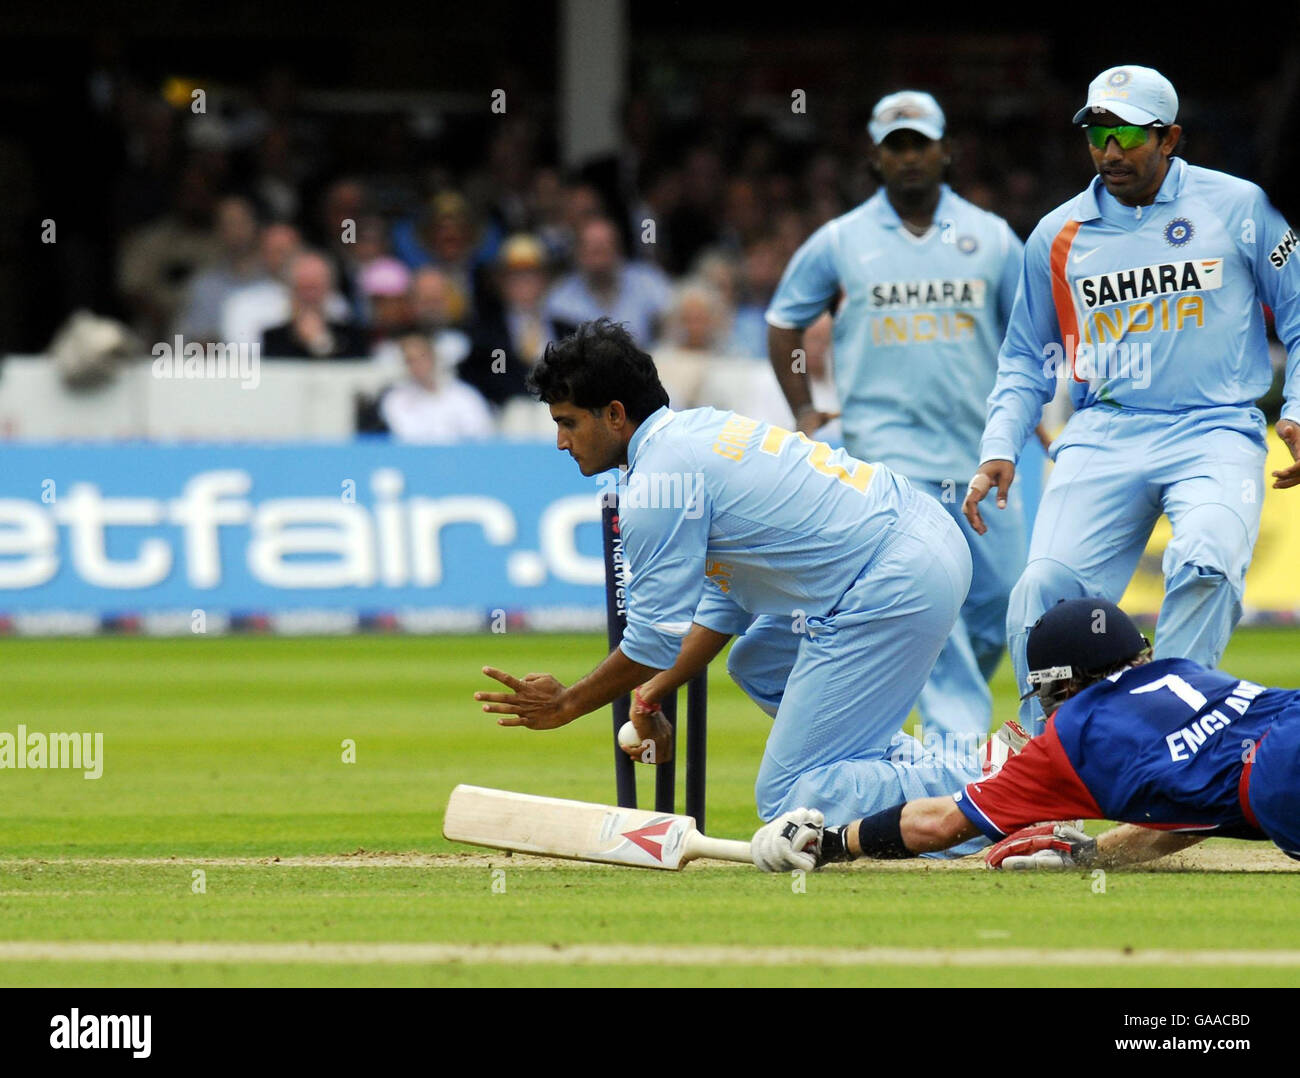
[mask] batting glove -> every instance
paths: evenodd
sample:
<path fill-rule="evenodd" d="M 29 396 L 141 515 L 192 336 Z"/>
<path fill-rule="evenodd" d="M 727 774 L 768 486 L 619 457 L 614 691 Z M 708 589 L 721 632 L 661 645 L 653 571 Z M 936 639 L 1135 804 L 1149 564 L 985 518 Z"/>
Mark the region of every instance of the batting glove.
<path fill-rule="evenodd" d="M 1065 823 L 1048 823 L 1020 830 L 992 846 L 985 854 L 986 867 L 993 869 L 1015 870 L 1058 869 L 1088 866 L 1096 857 L 1096 841 L 1073 825 Z"/>
<path fill-rule="evenodd" d="M 824 820 L 823 814 L 817 810 L 800 808 L 779 816 L 756 831 L 750 846 L 756 867 L 768 872 L 785 872 L 795 870 L 813 871 L 818 863 Z"/>

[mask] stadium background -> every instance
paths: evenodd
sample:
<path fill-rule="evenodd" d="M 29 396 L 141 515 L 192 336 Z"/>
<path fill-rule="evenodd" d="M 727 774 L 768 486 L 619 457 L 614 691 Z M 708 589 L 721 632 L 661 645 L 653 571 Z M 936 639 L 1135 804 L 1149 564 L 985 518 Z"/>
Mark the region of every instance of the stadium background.
<path fill-rule="evenodd" d="M 407 10 L 140 4 L 108 16 L 12 6 L 0 15 L 0 355 L 0 631 L 31 633 L 218 631 L 226 627 L 297 632 L 597 627 L 603 614 L 593 490 L 505 388 L 494 405 L 492 438 L 448 447 L 401 444 L 380 430 L 379 394 L 401 371 L 369 360 L 264 362 L 258 386 L 154 377 L 149 349 L 172 339 L 192 280 L 216 258 L 214 211 L 224 196 L 247 197 L 262 224 L 285 222 L 333 262 L 350 318 L 373 339 L 376 314 L 363 293 L 366 264 L 382 258 L 441 268 L 446 289 L 432 332 L 461 335 L 481 373 L 500 311 L 499 260 L 508 236 L 523 232 L 539 239 L 551 284 L 571 270 L 575 227 L 597 213 L 614 220 L 630 259 L 658 265 L 677 291 L 655 351 L 682 346 L 685 285 L 704 278 L 716 317 L 706 335 L 723 394 L 766 377 L 758 319 L 785 260 L 814 228 L 871 194 L 865 118 L 879 95 L 906 85 L 934 91 L 949 114 L 955 189 L 1007 218 L 1021 236 L 1089 177 L 1083 141 L 1067 121 L 1093 74 L 1118 60 L 1152 63 L 1179 87 L 1186 158 L 1257 180 L 1291 221 L 1299 219 L 1300 71 L 1295 18 L 1264 35 L 1152 18 L 1109 28 L 1024 23 L 982 14 L 891 16 L 821 10 L 807 27 L 784 7 L 578 2 L 519 5 L 489 2 L 409 14 Z M 1300 502 L 1267 491 L 1264 529 L 1248 584 L 1249 618 L 1291 618 L 1300 607 Z M 111 320 L 132 333 L 129 358 L 91 369 L 51 357 L 52 341 L 78 310 Z M 1149 615 L 1159 603 L 1159 529 L 1127 605 Z M 340 221 L 357 221 L 362 242 L 342 242 Z M 204 490 L 225 517 L 203 517 Z"/>

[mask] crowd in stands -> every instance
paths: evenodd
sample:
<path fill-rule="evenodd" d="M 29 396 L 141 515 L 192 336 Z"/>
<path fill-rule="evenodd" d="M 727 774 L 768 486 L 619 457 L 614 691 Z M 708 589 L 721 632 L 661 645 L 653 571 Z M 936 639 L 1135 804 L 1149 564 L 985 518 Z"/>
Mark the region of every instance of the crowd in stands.
<path fill-rule="evenodd" d="M 122 144 L 115 200 L 117 306 L 140 339 L 260 344 L 262 359 L 365 359 L 392 374 L 392 391 L 361 414 L 361 427 L 428 442 L 506 434 L 549 435 L 549 417 L 526 393 L 526 376 L 548 342 L 599 314 L 621 321 L 660 364 L 675 407 L 746 402 L 778 419 L 784 404 L 767 367 L 764 312 L 788 259 L 813 230 L 872 193 L 867 134 L 856 121 L 797 140 L 742 109 L 706 125 L 671 127 L 649 97 L 632 98 L 623 111 L 623 142 L 616 153 L 571 171 L 558 166 L 546 125 L 524 113 L 482 117 L 485 133 L 476 156 L 444 156 L 395 118 L 376 124 L 371 152 L 329 153 L 329 121 L 296 107 L 292 84 L 273 81 L 246 104 L 197 118 L 184 104 L 124 86 L 108 108 Z M 1072 170 L 1002 169 L 995 189 L 973 143 L 956 130 L 953 183 L 971 200 L 1004 214 L 1023 235 L 1042 212 L 1075 191 L 1088 173 L 1082 149 Z M 1047 158 L 1065 158 L 1066 129 L 1043 138 Z M 809 360 L 828 395 L 828 331 L 823 351 Z"/>

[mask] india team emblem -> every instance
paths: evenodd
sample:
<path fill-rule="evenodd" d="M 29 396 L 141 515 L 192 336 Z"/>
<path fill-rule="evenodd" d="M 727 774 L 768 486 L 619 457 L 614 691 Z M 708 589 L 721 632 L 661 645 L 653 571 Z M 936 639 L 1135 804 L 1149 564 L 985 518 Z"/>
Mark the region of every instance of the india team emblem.
<path fill-rule="evenodd" d="M 957 243 L 958 250 L 965 254 L 973 254 L 978 248 L 978 241 L 976 237 L 972 235 L 963 235 L 958 238 Z"/>
<path fill-rule="evenodd" d="M 1170 220 L 1163 231 L 1165 240 L 1170 246 L 1181 247 L 1186 245 L 1194 235 L 1194 227 L 1188 219 L 1180 217 Z"/>
<path fill-rule="evenodd" d="M 1121 69 L 1115 71 L 1110 74 L 1107 80 L 1108 84 L 1113 87 L 1119 87 L 1124 85 L 1130 81 L 1131 77 L 1130 73 L 1126 70 Z"/>

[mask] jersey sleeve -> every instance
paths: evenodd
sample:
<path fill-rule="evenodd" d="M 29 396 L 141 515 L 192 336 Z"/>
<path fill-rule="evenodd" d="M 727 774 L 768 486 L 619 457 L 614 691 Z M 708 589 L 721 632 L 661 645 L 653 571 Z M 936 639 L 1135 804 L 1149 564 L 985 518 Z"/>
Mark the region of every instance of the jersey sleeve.
<path fill-rule="evenodd" d="M 716 581 L 708 575 L 706 565 L 706 577 L 702 594 L 693 619 L 698 624 L 712 631 L 732 636 L 742 635 L 753 621 L 753 615 L 724 593 Z"/>
<path fill-rule="evenodd" d="M 834 222 L 828 222 L 811 235 L 796 252 L 787 266 L 766 313 L 766 320 L 770 326 L 785 329 L 804 328 L 818 318 L 839 292 L 839 272 L 835 263 L 835 237 Z"/>
<path fill-rule="evenodd" d="M 622 513 L 622 530 L 628 569 L 627 621 L 620 648 L 630 660 L 655 669 L 668 669 L 673 665 L 696 612 L 704 585 L 706 556 L 711 515 L 711 501 L 703 482 L 692 484 L 690 502 L 684 506 L 627 506 Z M 651 466 L 656 469 L 680 469 L 685 476 L 699 472 L 681 453 L 669 459 L 661 454 Z M 636 471 L 628 474 L 629 488 L 637 482 Z"/>
<path fill-rule="evenodd" d="M 1272 205 L 1263 191 L 1257 188 L 1248 219 L 1255 227 L 1250 236 L 1255 242 L 1246 247 L 1259 297 L 1273 310 L 1275 330 L 1287 353 L 1284 387 L 1284 404 L 1281 417 L 1300 423 L 1300 237 Z"/>
<path fill-rule="evenodd" d="M 1049 241 L 1040 225 L 1027 243 L 1003 343 L 999 352 L 997 379 L 988 400 L 988 415 L 980 449 L 980 462 L 997 459 L 1017 461 L 1024 442 L 1040 421 L 1043 407 L 1055 395 L 1055 369 L 1065 359 L 1052 297 Z"/>
<path fill-rule="evenodd" d="M 991 778 L 971 783 L 953 795 L 959 809 L 988 838 L 997 841 L 1024 827 L 1045 821 L 1080 818 L 1091 819 L 1102 818 L 1101 810 L 1069 762 L 1058 738 L 1053 721 L 1049 721 L 1044 733 L 1030 740 L 1021 752 L 1013 757 Z"/>

